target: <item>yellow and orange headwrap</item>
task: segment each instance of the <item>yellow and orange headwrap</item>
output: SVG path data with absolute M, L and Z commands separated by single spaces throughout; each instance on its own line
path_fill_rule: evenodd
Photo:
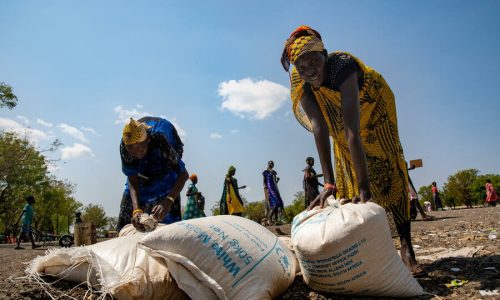
M 147 130 L 151 127 L 146 125 L 146 124 L 133 119 L 134 118 L 130 118 L 129 122 L 124 126 L 123 131 L 122 138 L 125 145 L 130 145 L 140 143 L 146 140 L 147 138 Z
M 324 45 L 322 41 L 321 36 L 317 31 L 307 26 L 303 25 L 295 29 L 285 43 L 281 59 L 281 62 L 285 70 L 288 71 L 290 66 L 290 63 L 294 64 L 297 59 L 302 55 L 309 52 L 316 51 L 320 51 L 320 52 L 324 50 Z
M 197 180 L 197 174 L 193 173 L 189 176 L 189 180 L 193 181 Z

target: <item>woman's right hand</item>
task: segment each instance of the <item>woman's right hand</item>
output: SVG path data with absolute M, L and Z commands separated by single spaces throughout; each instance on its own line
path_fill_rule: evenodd
M 138 230 L 141 231 L 145 231 L 145 229 L 144 225 L 140 223 L 140 218 L 142 214 L 143 213 L 137 213 L 132 217 L 131 221 L 132 225 Z
M 325 203 L 328 197 L 332 196 L 336 197 L 337 191 L 337 189 L 335 185 L 333 185 L 333 188 L 325 189 L 315 198 L 307 208 L 307 210 L 310 210 L 319 205 L 322 209 L 325 205 Z

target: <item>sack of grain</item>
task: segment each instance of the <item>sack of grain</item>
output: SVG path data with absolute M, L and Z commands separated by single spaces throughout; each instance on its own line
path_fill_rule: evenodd
M 140 244 L 149 254 L 167 262 L 168 268 L 180 287 L 193 299 L 270 299 L 274 298 L 286 290 L 294 282 L 296 263 L 293 253 L 275 235 L 256 222 L 238 216 L 214 216 L 178 222 L 159 228 L 141 240 Z
M 305 282 L 315 290 L 340 294 L 351 294 L 375 296 L 408 297 L 419 295 L 423 293 L 423 289 L 413 277 L 399 256 L 394 246 L 384 208 L 374 203 L 358 204 L 351 203 L 343 205 L 331 196 L 325 209 L 317 207 L 312 210 L 302 212 L 294 218 L 292 226 L 292 242 Z
M 104 294 L 109 294 L 118 299 L 190 299 L 178 287 L 174 279 L 170 275 L 166 264 L 161 264 L 142 249 L 137 247 L 138 241 L 148 234 L 136 231 L 129 227 L 128 233 L 132 235 L 115 238 L 89 246 L 53 249 L 47 251 L 46 255 L 35 258 L 30 264 L 26 271 L 28 276 L 45 285 L 47 292 L 51 291 L 50 285 L 44 284 L 41 275 L 50 275 L 75 283 L 75 286 L 85 283 Z

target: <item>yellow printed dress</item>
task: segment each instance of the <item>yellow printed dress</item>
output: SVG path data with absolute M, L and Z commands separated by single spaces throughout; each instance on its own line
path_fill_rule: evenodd
M 333 140 L 333 145 L 336 182 L 338 189 L 338 196 L 345 198 L 351 198 L 359 194 L 358 187 L 354 168 L 345 135 L 341 107 L 341 96 L 336 83 L 347 77 L 349 68 L 361 70 L 363 75 L 359 82 L 360 114 L 360 133 L 362 144 L 366 153 L 371 191 L 374 201 L 393 214 L 396 224 L 401 224 L 409 220 L 409 208 L 407 196 L 408 179 L 403 151 L 399 138 L 394 95 L 382 76 L 355 57 L 345 52 L 336 52 L 329 55 L 328 59 L 329 83 L 317 89 L 313 89 L 301 79 L 295 68 L 291 72 L 291 96 L 294 114 L 299 122 L 311 132 L 311 124 L 300 103 L 305 88 L 310 88 L 314 95 L 329 128 L 329 133 Z
M 237 180 L 234 177 L 226 176 L 224 183 L 223 191 L 220 202 L 220 215 L 241 215 L 244 211 L 244 207 L 243 202 L 239 193 Z

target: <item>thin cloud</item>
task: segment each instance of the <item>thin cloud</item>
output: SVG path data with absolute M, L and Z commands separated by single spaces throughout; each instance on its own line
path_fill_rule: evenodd
M 221 82 L 218 87 L 218 93 L 222 98 L 221 111 L 226 109 L 243 118 L 247 117 L 251 119 L 256 119 L 261 120 L 269 117 L 274 112 L 280 108 L 289 98 L 289 89 L 279 84 L 266 80 L 254 80 L 249 78 L 238 80 L 232 80 Z
M 211 133 L 210 136 L 211 139 L 221 139 L 223 136 L 218 133 Z
M 184 141 L 187 136 L 187 132 L 182 128 L 180 126 L 177 122 L 175 117 L 171 119 L 173 120 L 169 120 L 176 129 L 178 134 L 181 139 L 182 140 Z
M 27 117 L 19 115 L 16 117 L 21 120 L 24 124 L 25 126 L 29 126 L 30 122 L 30 121 Z
M 234 129 L 230 131 L 232 132 L 231 133 L 235 134 L 240 132 L 239 131 L 239 130 Z
M 121 106 L 116 106 L 113 111 L 118 115 L 116 121 L 115 119 L 115 124 L 124 124 L 128 122 L 131 117 L 137 120 L 143 117 L 147 116 L 159 116 L 157 114 L 152 114 L 148 112 L 144 112 L 137 109 L 138 108 L 143 108 L 143 105 L 136 105 L 136 108 L 126 109 Z M 176 117 L 169 118 L 163 115 L 159 115 L 160 118 L 163 118 L 169 121 L 175 127 L 180 138 L 184 141 L 187 136 L 187 132 L 178 124 Z
M 76 128 L 66 124 L 62 123 L 57 126 L 59 127 L 62 131 L 71 136 L 85 143 L 89 143 L 83 132 Z
M 92 134 L 97 135 L 97 133 L 93 128 L 87 127 L 80 127 L 81 130 L 92 133 Z
M 50 138 L 46 133 L 38 129 L 30 128 L 20 124 L 14 120 L 6 118 L 0 118 L 0 130 L 3 130 L 17 133 L 21 136 L 25 136 L 32 142 L 36 145 L 42 140 L 46 140 Z
M 61 170 L 63 169 L 55 164 L 51 163 L 50 163 L 48 164 L 47 165 L 47 171 L 51 173 L 53 173 Z
M 119 117 L 115 120 L 115 124 L 124 124 L 128 122 L 131 117 L 137 120 L 145 116 L 153 116 L 153 114 L 146 112 L 142 112 L 140 111 L 136 108 L 129 109 L 125 109 L 121 106 L 114 107 L 114 111 L 118 116 Z M 139 107 L 137 108 L 141 108 L 143 107 Z
M 49 128 L 53 127 L 53 124 L 49 122 L 47 122 L 39 118 L 37 118 L 36 122 L 41 125 L 42 125 L 46 127 L 50 127 Z
M 95 156 L 92 151 L 88 146 L 78 143 L 74 143 L 73 146 L 68 146 L 61 149 L 61 153 L 62 153 L 61 159 L 65 160 L 66 159 L 70 159 L 86 157 L 91 157 L 91 158 L 95 157 Z

